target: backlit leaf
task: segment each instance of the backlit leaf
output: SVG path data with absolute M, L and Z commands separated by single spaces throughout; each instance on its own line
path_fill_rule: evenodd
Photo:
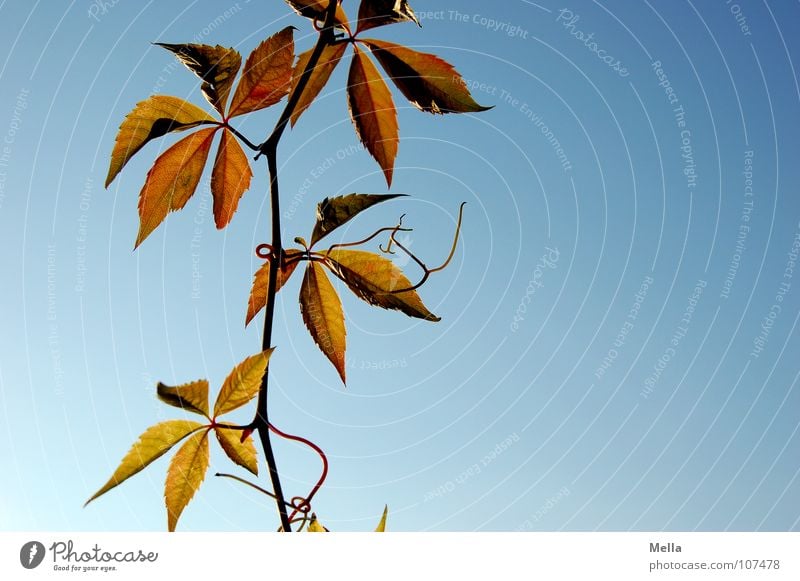
M 246 404 L 257 395 L 272 349 L 265 351 L 249 357 L 236 366 L 225 380 L 216 400 L 214 408 L 214 417 L 229 412 Z
M 347 222 L 361 212 L 378 203 L 402 196 L 404 194 L 352 194 L 331 198 L 325 198 L 317 207 L 316 223 L 312 234 L 311 241 L 311 246 L 335 229 Z
M 407 0 L 361 0 L 358 16 L 357 34 L 365 30 L 376 27 L 398 22 L 412 21 L 421 26 L 419 21 L 410 6 Z
M 308 266 L 300 289 L 300 303 L 303 320 L 314 341 L 338 371 L 342 381 L 346 383 L 345 368 L 346 331 L 344 321 L 344 315 L 339 297 L 323 269 L 317 262 L 311 262 Z
M 162 383 L 158 383 L 157 388 L 157 395 L 160 400 L 169 405 L 202 415 L 208 417 L 209 411 L 209 385 L 207 380 L 200 380 L 174 387 L 168 386 Z
M 436 322 L 441 320 L 425 307 L 415 290 L 400 292 L 392 292 L 412 287 L 413 285 L 393 262 L 377 254 L 363 251 L 334 249 L 326 253 L 333 268 L 355 294 L 370 304 L 387 309 L 399 310 L 410 316 Z
M 105 485 L 96 492 L 86 503 L 87 504 L 112 489 L 143 469 L 165 453 L 174 445 L 192 432 L 205 427 L 201 424 L 193 421 L 181 420 L 171 420 L 152 426 L 145 431 L 124 457 L 115 472 Z
M 383 512 L 382 517 L 378 525 L 375 530 L 375 532 L 385 532 L 388 513 L 388 506 L 385 506 L 385 508 Z
M 325 532 L 329 532 L 327 528 L 320 524 L 316 517 L 317 516 L 312 516 L 312 518 L 307 529 L 307 532 L 314 533 Z
M 388 185 L 391 185 L 394 162 L 398 150 L 399 134 L 396 112 L 390 91 L 370 59 L 354 44 L 354 53 L 348 80 L 348 104 L 356 132 L 367 149 L 380 165 L 385 175 Z
M 181 209 L 193 194 L 200 180 L 217 127 L 198 131 L 186 137 L 171 147 L 158 158 L 148 174 L 139 201 L 140 227 L 136 242 L 136 248 L 164 220 L 169 212 Z
M 260 310 L 264 308 L 266 304 L 268 283 L 269 279 L 270 261 L 266 260 L 255 274 L 253 284 L 248 303 L 248 307 L 246 321 L 246 325 L 250 323 Z M 286 264 L 285 268 L 279 269 L 277 279 L 277 286 L 276 293 L 285 284 L 295 270 L 300 261 L 294 260 L 293 262 Z M 285 250 L 287 259 L 295 258 L 301 254 L 301 251 L 294 249 Z
M 241 56 L 236 50 L 218 45 L 214 46 L 199 44 L 177 44 L 155 43 L 158 45 L 174 53 L 183 64 L 203 81 L 201 88 L 203 95 L 218 112 L 223 116 L 229 94 L 236 75 L 241 65 Z
M 389 42 L 365 38 L 362 42 L 367 45 L 400 90 L 409 101 L 421 110 L 432 113 L 459 113 L 484 111 L 490 109 L 475 102 L 470 93 L 465 82 L 453 66 L 435 55 L 420 52 Z
M 209 463 L 208 429 L 192 436 L 181 447 L 172 459 L 167 474 L 165 485 L 165 500 L 168 516 L 168 531 L 173 532 L 183 511 L 191 500 L 204 479 Z
M 215 161 L 211 181 L 211 190 L 214 201 L 213 210 L 217 228 L 221 229 L 228 225 L 237 209 L 239 201 L 244 193 L 249 189 L 252 176 L 249 160 L 232 133 L 226 129 L 223 133 Z
M 291 125 L 294 126 L 301 115 L 311 104 L 321 91 L 329 79 L 333 71 L 342 57 L 347 47 L 347 43 L 332 44 L 324 47 L 317 65 L 312 71 L 308 81 L 291 116 Z M 292 80 L 292 91 L 295 91 L 301 76 L 307 65 L 313 51 L 313 48 L 299 55 L 294 70 Z
M 238 430 L 226 429 L 217 427 L 215 430 L 216 437 L 226 455 L 236 464 L 246 469 L 255 475 L 258 475 L 258 465 L 256 449 L 251 436 L 248 436 L 242 443 L 241 438 L 242 433 Z
M 213 122 L 214 118 L 201 109 L 186 101 L 172 96 L 156 95 L 138 103 L 121 124 L 115 141 L 105 187 L 108 187 L 124 166 L 147 142 L 171 132 L 184 130 L 198 125 L 204 122 Z
M 264 41 L 248 56 L 242 75 L 232 100 L 228 118 L 265 108 L 278 102 L 290 91 L 294 56 L 293 27 L 287 27 Z
M 315 21 L 316 26 L 321 26 L 324 22 L 326 11 L 329 5 L 329 0 L 286 0 L 289 5 L 299 14 Z M 349 31 L 349 27 L 347 17 L 340 3 L 336 8 L 335 19 L 335 23 Z

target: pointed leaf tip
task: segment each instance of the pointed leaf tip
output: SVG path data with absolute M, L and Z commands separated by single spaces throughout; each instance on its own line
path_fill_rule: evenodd
M 250 356 L 236 366 L 225 380 L 215 403 L 213 416 L 214 418 L 238 408 L 246 404 L 254 398 L 257 394 L 273 348 L 269 350 Z
M 168 516 L 168 531 L 174 532 L 181 514 L 203 482 L 209 463 L 208 429 L 194 435 L 180 448 L 171 461 L 165 483 L 165 500 Z
M 379 203 L 399 197 L 405 196 L 405 194 L 362 194 L 355 193 L 331 198 L 326 198 L 318 204 L 317 209 L 316 223 L 312 234 L 311 241 L 312 246 L 322 238 L 363 211 Z
M 345 360 L 346 342 L 346 332 L 344 320 L 344 314 L 339 297 L 324 270 L 318 263 L 313 262 L 308 265 L 300 290 L 300 304 L 303 321 L 316 344 L 337 370 L 344 384 L 346 382 Z

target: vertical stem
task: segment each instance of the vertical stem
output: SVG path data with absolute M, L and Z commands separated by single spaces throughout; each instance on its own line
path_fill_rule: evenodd
M 311 56 L 272 133 L 259 149 L 259 154 L 266 155 L 270 182 L 271 245 L 269 277 L 262 345 L 263 350 L 271 348 L 277 286 L 277 276 L 283 253 L 281 237 L 280 203 L 277 162 L 277 147 L 281 137 L 318 62 L 326 45 L 336 41 L 333 30 L 336 9 L 340 0 L 330 0 L 325 17 L 325 23 Z M 251 425 L 258 433 L 269 470 L 283 531 L 291 533 L 291 524 L 269 435 L 268 394 L 269 365 L 264 373 L 259 391 L 256 415 Z

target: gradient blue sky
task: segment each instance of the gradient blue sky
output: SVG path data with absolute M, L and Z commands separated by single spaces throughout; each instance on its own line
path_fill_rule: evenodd
M 300 276 L 290 282 L 279 298 L 271 414 L 278 427 L 316 440 L 331 459 L 331 475 L 314 508 L 332 530 L 370 530 L 388 503 L 392 530 L 798 530 L 800 526 L 800 362 L 800 268 L 794 262 L 800 241 L 800 92 L 795 66 L 800 54 L 799 2 L 586 1 L 425 2 L 412 3 L 424 26 L 396 25 L 373 31 L 375 36 L 437 53 L 457 66 L 489 113 L 435 118 L 416 111 L 396 92 L 402 138 L 392 191 L 414 196 L 386 204 L 348 225 L 343 237 L 361 236 L 406 214 L 411 248 L 432 265 L 447 254 L 459 202 L 467 201 L 463 238 L 451 268 L 434 276 L 420 294 L 442 321 L 436 325 L 377 310 L 347 295 L 349 384 L 346 389 L 303 329 L 296 298 Z M 174 94 L 206 107 L 193 76 L 151 41 L 232 45 L 245 55 L 262 39 L 290 23 L 298 27 L 297 44 L 304 49 L 313 43 L 312 27 L 277 0 L 226 2 L 26 2 L 0 1 L 0 273 L 0 392 L 1 528 L 5 530 L 162 530 L 167 525 L 162 497 L 166 458 L 85 509 L 81 505 L 108 477 L 136 437 L 150 424 L 181 414 L 154 399 L 155 382 L 180 383 L 205 376 L 217 388 L 234 364 L 259 349 L 259 329 L 242 327 L 251 277 L 258 265 L 252 249 L 269 236 L 263 164 L 255 164 L 256 177 L 229 229 L 219 233 L 212 224 L 207 175 L 186 209 L 170 218 L 134 253 L 137 196 L 149 164 L 174 138 L 147 145 L 107 191 L 102 188 L 117 126 L 136 102 L 154 93 Z M 283 140 L 280 151 L 285 238 L 310 234 L 316 203 L 326 195 L 387 191 L 377 166 L 358 144 L 346 112 L 343 66 L 313 108 Z M 272 530 L 278 525 L 270 500 L 234 483 L 209 477 L 181 520 L 180 530 Z M 318 475 L 318 459 L 301 447 L 278 442 L 277 455 L 288 494 L 305 494 Z M 274 123 L 279 106 L 238 121 L 239 130 L 258 142 Z M 211 471 L 229 467 L 214 451 Z

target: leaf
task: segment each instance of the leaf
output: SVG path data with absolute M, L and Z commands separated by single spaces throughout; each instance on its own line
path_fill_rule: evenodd
M 311 104 L 321 91 L 328 81 L 333 71 L 344 54 L 347 44 L 342 43 L 324 46 L 319 61 L 311 73 L 309 79 L 291 116 L 291 125 L 294 126 L 301 115 Z M 292 91 L 295 91 L 300 78 L 310 59 L 313 49 L 300 54 L 295 65 L 292 80 Z
M 305 324 L 315 342 L 337 370 L 343 382 L 346 383 L 345 368 L 346 333 L 344 321 L 344 315 L 339 297 L 320 264 L 313 262 L 308 265 L 300 290 L 300 302 L 302 317 Z
M 191 500 L 204 479 L 209 463 L 208 429 L 193 436 L 177 451 L 170 464 L 165 484 L 165 499 L 168 515 L 168 531 L 174 532 L 179 518 L 185 508 Z
M 183 420 L 172 420 L 157 424 L 148 428 L 139 438 L 124 457 L 108 482 L 102 487 L 86 502 L 84 506 L 123 482 L 143 469 L 165 453 L 174 445 L 192 432 L 204 427 L 202 424 L 193 421 Z
M 358 15 L 358 22 L 356 34 L 365 30 L 376 27 L 399 22 L 412 21 L 421 27 L 420 23 L 413 11 L 409 5 L 407 0 L 361 0 Z
M 329 1 L 323 0 L 286 0 L 289 5 L 299 14 L 315 21 L 315 25 L 321 26 L 324 22 L 326 11 L 329 5 Z M 347 17 L 340 3 L 336 9 L 334 21 L 338 25 L 349 31 L 350 30 Z
M 270 262 L 268 259 L 254 275 L 254 280 L 249 299 L 246 321 L 247 326 L 266 304 L 270 266 Z M 276 293 L 286 283 L 297 267 L 299 260 L 295 260 L 278 271 Z M 303 252 L 295 249 L 285 250 L 287 259 L 300 256 Z
M 254 398 L 258 392 L 272 349 L 270 349 L 249 357 L 236 366 L 225 380 L 215 403 L 214 410 L 214 417 L 227 413 L 244 405 Z
M 227 429 L 216 427 L 215 432 L 218 442 L 230 460 L 257 476 L 258 474 L 258 465 L 256 448 L 251 437 L 247 437 L 242 443 L 241 438 L 241 432 L 238 430 Z
M 157 396 L 163 402 L 169 405 L 202 415 L 208 418 L 209 410 L 208 398 L 209 396 L 209 385 L 207 380 L 200 380 L 185 384 L 175 387 L 171 387 L 159 382 L 157 386 Z
M 293 27 L 286 27 L 260 44 L 248 57 L 230 107 L 228 118 L 262 109 L 280 101 L 290 91 L 294 54 Z
M 147 143 L 170 132 L 181 131 L 203 123 L 216 121 L 208 113 L 185 100 L 170 96 L 156 95 L 138 103 L 121 124 L 115 142 L 105 186 L 107 188 L 131 158 Z
M 253 174 L 251 170 L 248 158 L 231 132 L 224 129 L 215 161 L 211 181 L 211 190 L 214 201 L 213 209 L 217 228 L 221 229 L 228 225 L 237 209 L 239 201 L 244 193 L 249 189 Z
M 236 50 L 218 45 L 214 46 L 202 44 L 177 44 L 155 43 L 155 44 L 173 52 L 184 65 L 202 79 L 201 91 L 210 104 L 223 116 L 228 97 L 235 77 L 241 65 L 241 56 Z
M 360 41 L 367 45 L 396 85 L 407 99 L 418 108 L 429 113 L 460 113 L 485 111 L 491 108 L 482 106 L 475 102 L 470 93 L 465 82 L 452 65 L 435 55 L 415 51 L 406 47 L 389 42 L 370 39 Z
M 316 223 L 312 234 L 311 241 L 312 246 L 322 238 L 354 217 L 359 213 L 378 203 L 402 196 L 405 194 L 353 194 L 331 198 L 325 198 L 317 207 Z
M 320 524 L 315 515 L 312 515 L 312 518 L 307 529 L 307 532 L 313 533 L 326 532 L 330 532 L 327 528 Z
M 391 292 L 412 287 L 413 285 L 393 262 L 377 254 L 363 251 L 334 249 L 326 253 L 332 267 L 354 293 L 370 304 L 387 309 L 399 310 L 410 316 L 436 322 L 441 320 L 425 307 L 415 290 L 400 292 Z
M 385 532 L 388 513 L 388 506 L 385 506 L 381 519 L 378 525 L 375 530 L 375 532 Z
M 377 160 L 385 175 L 388 185 L 391 186 L 394 162 L 398 150 L 399 134 L 396 112 L 391 93 L 372 62 L 355 44 L 354 54 L 350 69 L 348 84 L 348 103 L 352 120 L 357 134 L 371 155 Z
M 166 217 L 169 212 L 181 209 L 193 194 L 200 180 L 208 155 L 214 135 L 218 128 L 211 128 L 198 131 L 176 143 L 160 156 L 148 173 L 139 201 L 140 227 L 135 246 L 138 247 Z

